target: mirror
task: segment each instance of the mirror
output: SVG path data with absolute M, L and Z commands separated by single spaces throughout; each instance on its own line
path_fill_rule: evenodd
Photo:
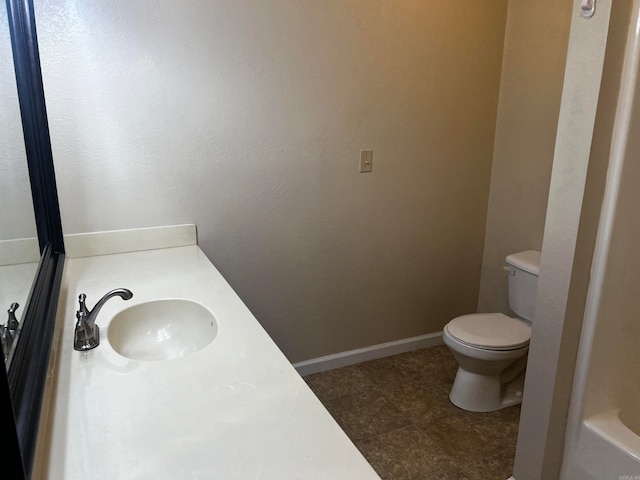
M 10 208 L 4 204 L 1 218 L 17 224 L 30 217 L 28 208 L 30 195 L 37 242 L 35 258 L 39 259 L 32 284 L 20 316 L 19 334 L 9 353 L 10 361 L 8 368 L 0 368 L 0 430 L 3 439 L 2 478 L 31 479 L 42 405 L 64 262 L 64 246 L 40 65 L 33 5 L 32 0 L 6 0 L 6 11 L 12 54 L 2 58 L 13 58 L 15 76 L 2 68 L 7 77 L 13 80 L 17 90 L 22 132 L 13 127 L 13 132 L 23 140 L 29 183 L 14 190 L 7 189 L 2 195 L 11 195 L 11 202 L 25 202 Z M 18 237 L 29 234 L 17 229 L 12 232 L 3 223 L 2 238 L 10 239 L 4 245 L 15 247 Z M 14 179 L 13 174 L 23 168 L 14 157 L 8 158 L 9 180 L 3 176 L 5 183 Z M 10 267 L 34 262 L 22 261 L 14 250 L 3 269 L 15 273 Z M 17 138 L 7 132 L 9 145 L 17 145 Z M 17 146 L 12 148 L 0 142 L 0 148 L 19 150 Z M 9 84 L 9 79 L 2 78 L 1 85 Z
M 26 156 L 15 75 L 7 13 L 6 9 L 0 9 L 0 58 L 5 59 L 0 65 L 0 178 L 4 179 L 0 192 L 0 221 L 0 332 L 5 360 L 5 367 L 9 367 L 13 348 L 17 343 L 20 322 L 36 272 L 40 257 Z M 19 306 L 14 310 L 18 328 L 14 328 L 13 322 L 9 322 L 8 310 L 12 304 Z

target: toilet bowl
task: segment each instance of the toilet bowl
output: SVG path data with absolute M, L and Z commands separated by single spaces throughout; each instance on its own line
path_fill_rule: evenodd
M 520 403 L 530 336 L 530 326 L 523 321 L 499 314 L 474 314 L 458 317 L 445 326 L 443 333 L 443 340 L 452 353 L 459 366 L 449 397 L 453 404 L 465 410 L 477 412 L 486 412 L 496 410 Z M 478 335 L 478 331 L 486 333 Z
M 455 358 L 459 366 L 449 397 L 453 404 L 465 410 L 477 412 L 487 412 L 501 409 L 521 402 L 527 356 L 531 334 L 531 327 L 529 322 L 533 319 L 539 271 L 540 252 L 529 250 L 506 256 L 509 274 L 509 305 L 519 318 L 513 318 L 501 313 L 478 313 L 459 316 L 450 321 L 443 329 L 443 340 Z

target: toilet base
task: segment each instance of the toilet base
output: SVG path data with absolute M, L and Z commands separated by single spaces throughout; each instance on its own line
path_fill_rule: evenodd
M 524 369 L 507 382 L 503 382 L 504 378 L 499 375 L 476 374 L 459 367 L 449 397 L 453 404 L 462 409 L 475 412 L 488 412 L 498 410 L 521 403 L 524 383 Z

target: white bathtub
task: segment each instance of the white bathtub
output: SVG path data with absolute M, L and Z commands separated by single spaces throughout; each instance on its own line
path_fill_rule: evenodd
M 573 444 L 571 461 L 565 478 L 579 478 L 587 480 L 602 480 L 606 479 L 619 480 L 635 480 L 640 479 L 640 437 L 623 423 L 617 410 L 612 410 L 589 419 L 582 422 L 577 433 L 577 441 Z

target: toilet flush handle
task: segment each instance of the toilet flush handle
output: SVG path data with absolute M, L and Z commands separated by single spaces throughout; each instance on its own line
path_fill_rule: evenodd
M 506 265 L 502 267 L 505 271 L 509 272 L 510 275 L 513 276 L 516 274 L 515 269 L 513 269 L 510 267 Z

